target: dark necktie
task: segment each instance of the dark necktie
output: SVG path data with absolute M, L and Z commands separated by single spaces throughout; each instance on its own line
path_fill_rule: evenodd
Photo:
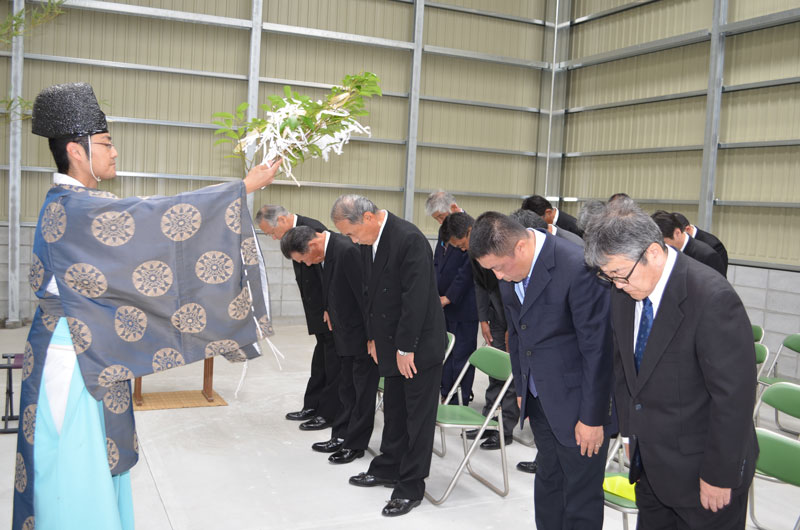
M 523 293 L 526 291 L 530 281 L 531 276 L 528 276 L 522 280 L 523 292 Z
M 635 348 L 634 355 L 634 360 L 637 374 L 639 371 L 643 355 L 650 332 L 652 328 L 653 320 L 653 311 L 652 304 L 648 297 L 643 300 L 642 309 Z

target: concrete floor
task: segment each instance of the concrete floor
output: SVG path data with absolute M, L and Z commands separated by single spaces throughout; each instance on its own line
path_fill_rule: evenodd
M 136 412 L 141 460 L 131 471 L 137 528 L 150 530 L 363 528 L 376 523 L 385 528 L 441 529 L 458 525 L 465 528 L 512 528 L 533 525 L 533 476 L 514 470 L 516 462 L 535 458 L 535 450 L 517 442 L 508 447 L 510 494 L 501 499 L 472 478 L 464 475 L 449 499 L 440 507 L 425 501 L 409 515 L 392 520 L 379 515 L 391 492 L 385 488 L 359 488 L 348 485 L 347 478 L 367 469 L 369 456 L 343 466 L 328 465 L 325 455 L 311 451 L 310 444 L 330 437 L 330 431 L 302 432 L 297 423 L 284 420 L 284 414 L 301 406 L 313 343 L 303 326 L 277 324 L 274 342 L 286 357 L 281 371 L 271 353 L 249 363 L 247 378 L 237 400 L 233 395 L 243 367 L 219 359 L 215 364 L 215 390 L 230 404 L 226 407 Z M 798 488 L 757 481 L 757 498 L 760 519 L 770 528 L 791 528 L 800 511 Z M 202 385 L 202 363 L 195 364 L 144 378 L 144 392 L 196 389 Z M 0 435 L 0 528 L 11 519 L 15 435 Z M 458 465 L 459 439 L 450 433 L 446 459 L 434 456 L 427 488 L 438 495 Z M 0 331 L 0 351 L 22 351 L 28 328 Z M 479 451 L 474 466 L 499 479 L 499 452 Z M 622 529 L 621 514 L 606 508 L 604 529 Z M 379 448 L 383 417 L 379 412 L 370 447 Z M 481 406 L 486 380 L 478 375 L 474 391 Z M 0 392 L 5 395 L 5 373 L 1 373 Z M 530 441 L 532 435 L 527 431 L 516 435 Z

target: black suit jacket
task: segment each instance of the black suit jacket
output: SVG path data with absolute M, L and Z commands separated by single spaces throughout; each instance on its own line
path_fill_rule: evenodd
M 704 243 L 693 238 L 687 234 L 688 240 L 683 252 L 686 255 L 712 268 L 724 276 L 726 276 L 726 268 L 723 263 L 722 259 L 711 247 Z
M 498 280 L 493 271 L 481 267 L 477 260 L 471 260 L 476 299 L 477 313 L 479 321 L 488 321 L 500 328 L 506 328 L 506 322 L 502 299 L 500 292 Z
M 696 231 L 694 238 L 707 244 L 712 247 L 713 250 L 719 254 L 722 259 L 724 268 L 723 274 L 726 276 L 728 264 L 728 254 L 726 249 L 722 242 L 714 235 L 708 232 L 695 227 Z
M 361 255 L 358 246 L 352 243 L 350 239 L 340 234 L 329 232 L 329 238 L 323 265 L 323 287 L 325 308 L 328 312 L 333 328 L 333 334 L 337 353 L 341 356 L 366 355 L 366 333 L 364 323 L 363 300 L 363 272 Z
M 322 280 L 322 271 L 320 265 L 309 266 L 293 261 L 295 276 L 300 292 L 309 334 L 316 334 L 325 333 L 329 331 L 323 317 L 324 310 Z M 309 226 L 319 233 L 327 230 L 323 224 L 314 219 L 297 215 L 297 226 Z
M 443 308 L 446 319 L 453 321 L 465 322 L 478 320 L 476 306 L 475 290 L 472 273 L 472 267 L 468 253 L 450 245 L 445 245 L 439 237 L 435 248 L 433 261 L 436 274 L 436 281 L 439 296 L 446 296 L 451 302 Z
M 399 376 L 396 357 L 397 350 L 415 353 L 414 361 L 416 368 L 420 370 L 442 363 L 447 341 L 444 317 L 437 291 L 431 248 L 427 239 L 416 226 L 387 212 L 384 229 L 373 262 L 371 245 L 361 245 L 366 281 L 365 289 L 368 339 L 375 340 L 381 376 Z
M 609 316 L 609 288 L 601 283 L 593 271 L 586 266 L 581 248 L 549 234 L 537 232 L 536 237 L 545 236 L 546 240 L 534 267 L 522 305 L 519 301 L 512 282 L 500 281 L 500 288 L 508 324 L 508 343 L 517 396 L 522 396 L 521 410 L 526 410 L 528 379 L 533 378 L 539 399 L 551 428 L 560 444 L 570 447 L 575 446 L 575 425 L 579 420 L 590 426 L 604 425 L 607 435 L 617 431 L 611 405 L 612 383 L 612 343 Z
M 729 283 L 714 271 L 677 252 L 675 265 L 664 291 L 646 346 L 638 375 L 633 362 L 635 301 L 623 291 L 614 289 L 612 295 L 612 319 L 614 331 L 615 394 L 621 433 L 631 437 L 632 451 L 638 445 L 643 466 L 655 493 L 663 503 L 672 506 L 699 506 L 699 478 L 714 486 L 747 489 L 752 478 L 758 450 L 752 418 L 755 397 L 756 377 L 750 323 L 741 301 Z M 638 469 L 631 469 L 631 479 L 636 480 Z
M 562 228 L 575 234 L 582 238 L 584 234 L 583 231 L 578 228 L 577 223 L 577 219 L 569 214 L 559 209 L 558 210 L 558 218 L 556 223 L 555 223 L 557 227 Z

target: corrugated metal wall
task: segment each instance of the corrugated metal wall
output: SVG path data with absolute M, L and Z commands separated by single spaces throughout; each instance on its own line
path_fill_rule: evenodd
M 703 159 L 704 132 L 707 116 L 706 92 L 709 82 L 709 37 L 705 41 L 582 67 L 570 71 L 562 196 L 603 199 L 618 191 L 646 201 L 645 208 L 684 212 L 693 221 L 697 220 Z M 725 41 L 724 69 L 715 196 L 721 203 L 713 208 L 713 230 L 725 243 L 732 259 L 797 266 L 800 262 L 800 207 L 800 181 L 797 177 L 799 146 L 775 146 L 764 142 L 800 143 L 800 22 L 728 36 Z M 655 40 L 711 29 L 713 0 L 658 1 L 634 8 L 629 1 L 573 1 L 572 18 L 590 17 L 571 29 L 571 58 L 581 59 L 631 46 L 629 56 Z M 799 1 L 752 2 L 748 0 L 730 0 L 727 21 L 731 23 L 800 7 Z M 629 9 L 594 19 L 591 15 L 627 5 Z M 566 202 L 564 209 L 575 212 L 580 203 Z M 742 85 L 761 82 L 774 86 L 751 87 Z M 613 153 L 638 148 L 639 153 Z M 635 101 L 649 97 L 658 101 Z

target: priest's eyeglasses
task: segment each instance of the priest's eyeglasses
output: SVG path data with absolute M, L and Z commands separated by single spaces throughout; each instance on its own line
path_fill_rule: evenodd
M 602 270 L 597 270 L 597 277 L 604 281 L 611 283 L 628 284 L 630 276 L 632 275 L 636 267 L 643 257 L 648 248 L 646 248 L 640 255 L 627 275 L 623 277 L 621 276 L 609 276 L 605 274 Z
M 92 142 L 93 145 L 99 145 L 104 146 L 109 150 L 111 150 L 115 148 L 114 144 L 113 143 L 97 142 Z

